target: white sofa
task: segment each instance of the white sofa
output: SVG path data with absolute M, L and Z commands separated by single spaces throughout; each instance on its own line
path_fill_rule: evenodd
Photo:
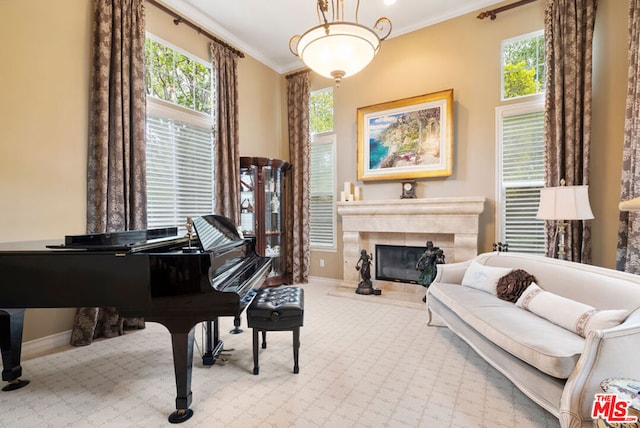
M 563 428 L 592 427 L 591 411 L 595 393 L 600 392 L 600 381 L 610 377 L 640 378 L 640 276 L 588 265 L 517 253 L 503 252 L 482 254 L 467 262 L 438 265 L 438 274 L 427 290 L 427 306 L 430 326 L 447 326 L 470 345 L 477 353 L 509 379 L 530 398 L 558 418 Z M 536 283 L 544 290 L 602 310 L 621 309 L 626 310 L 622 323 L 614 327 L 590 331 L 583 337 L 489 292 L 462 285 L 465 273 L 473 261 L 491 267 L 502 267 L 525 270 L 536 277 Z

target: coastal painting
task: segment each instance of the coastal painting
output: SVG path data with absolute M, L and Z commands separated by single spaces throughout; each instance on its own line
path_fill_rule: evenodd
M 453 88 L 440 92 L 364 107 L 358 109 L 358 180 L 389 180 L 443 176 L 452 175 L 453 109 Z

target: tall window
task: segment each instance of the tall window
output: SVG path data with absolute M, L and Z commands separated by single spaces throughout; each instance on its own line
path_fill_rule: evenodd
M 544 116 L 543 103 L 538 101 L 501 107 L 497 107 L 498 153 L 498 164 L 499 206 L 497 223 L 500 242 L 507 242 L 511 251 L 539 254 L 545 254 L 545 232 L 544 221 L 535 219 L 539 204 L 540 190 L 544 185 Z
M 214 162 L 212 116 L 212 67 L 204 61 L 179 50 L 148 34 L 146 44 L 146 60 L 147 124 L 146 128 L 147 178 L 147 220 L 149 228 L 185 225 L 187 217 L 214 213 Z
M 335 249 L 335 179 L 335 154 L 336 138 L 333 133 L 333 95 L 332 88 L 312 92 L 310 98 L 310 126 L 311 140 L 310 185 L 311 189 L 310 196 L 310 242 L 312 247 L 316 249 Z
M 544 35 L 543 30 L 502 41 L 501 55 L 502 59 L 502 99 L 504 100 L 543 93 L 544 89 L 545 76 L 544 69 Z

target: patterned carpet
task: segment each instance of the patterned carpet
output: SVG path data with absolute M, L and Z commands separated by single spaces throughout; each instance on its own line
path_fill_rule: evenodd
M 558 420 L 530 400 L 446 328 L 427 327 L 425 307 L 390 304 L 373 296 L 340 297 L 332 294 L 334 287 L 324 284 L 305 285 L 305 324 L 301 331 L 300 374 L 293 374 L 292 337 L 291 332 L 272 332 L 267 335 L 268 348 L 260 353 L 260 375 L 252 375 L 251 333 L 243 319 L 244 334 L 227 334 L 233 326 L 230 318 L 221 319 L 221 336 L 227 348 L 235 348 L 224 365 L 203 368 L 198 349 L 194 363 L 192 387 L 194 415 L 183 427 L 519 427 L 559 427 Z M 129 333 L 117 338 L 98 341 L 87 347 L 73 348 L 22 362 L 24 377 L 32 383 L 19 391 L 0 393 L 0 427 L 170 427 L 166 416 L 174 410 L 175 388 L 169 334 L 161 324 L 148 323 L 146 329 Z

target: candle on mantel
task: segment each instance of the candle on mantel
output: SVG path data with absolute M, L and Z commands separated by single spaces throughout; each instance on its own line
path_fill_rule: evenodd
M 354 200 L 354 194 L 349 194 L 348 196 L 348 200 L 349 202 L 353 202 Z
M 346 201 L 346 196 L 344 191 L 341 191 L 340 194 L 340 200 L 341 202 Z
M 361 194 L 361 189 L 359 186 L 355 186 L 354 189 L 354 200 L 357 201 L 361 200 L 362 199 Z
M 353 193 L 352 190 L 352 183 L 350 182 L 344 182 L 344 191 L 345 195 L 348 195 Z

